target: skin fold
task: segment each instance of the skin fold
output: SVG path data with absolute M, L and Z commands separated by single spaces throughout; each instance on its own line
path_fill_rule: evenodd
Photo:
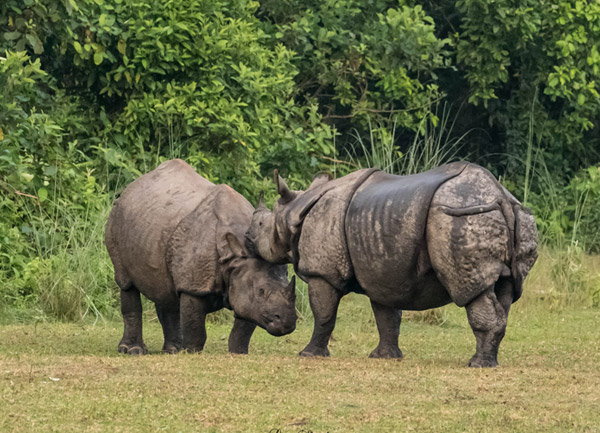
M 402 310 L 423 310 L 453 303 L 466 308 L 468 319 L 477 341 L 476 352 L 468 365 L 476 367 L 496 367 L 498 348 L 504 334 L 510 305 L 521 296 L 523 280 L 537 259 L 537 231 L 533 217 L 487 170 L 474 164 L 458 162 L 412 176 L 396 176 L 372 169 L 358 171 L 334 180 L 324 175 L 317 176 L 307 191 L 291 191 L 277 174 L 275 180 L 280 196 L 272 212 L 261 202 L 257 207 L 246 235 L 246 245 L 266 260 L 275 263 L 293 262 L 297 273 L 309 286 L 310 303 L 315 319 L 313 336 L 300 356 L 329 356 L 328 342 L 335 325 L 337 310 L 341 297 L 350 292 L 362 293 L 370 298 L 381 341 L 370 357 L 401 358 L 398 339 Z
M 105 243 L 114 266 L 116 283 L 121 290 L 121 306 L 124 322 L 124 335 L 118 347 L 119 352 L 131 354 L 146 354 L 147 350 L 142 337 L 142 310 L 140 293 L 154 302 L 164 335 L 163 351 L 173 353 L 183 348 L 192 351 L 202 351 L 206 340 L 205 319 L 207 314 L 225 307 L 234 310 L 235 320 L 229 339 L 229 351 L 235 353 L 247 353 L 249 341 L 257 324 L 276 337 L 294 331 L 296 321 L 294 280 L 288 283 L 286 266 L 271 264 L 250 254 L 240 241 L 249 225 L 254 209 L 245 198 L 226 185 L 215 185 L 199 175 L 183 160 L 171 160 L 162 164 L 156 169 L 132 182 L 115 202 L 106 226 Z

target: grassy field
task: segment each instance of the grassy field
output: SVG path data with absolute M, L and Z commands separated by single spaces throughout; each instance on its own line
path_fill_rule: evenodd
M 329 359 L 301 359 L 295 355 L 309 339 L 312 325 L 304 320 L 292 335 L 274 339 L 261 329 L 254 336 L 248 356 L 231 356 L 226 351 L 229 326 L 211 324 L 204 354 L 160 355 L 162 336 L 157 320 L 146 320 L 145 335 L 151 354 L 142 358 L 116 354 L 122 326 L 118 321 L 101 324 L 65 324 L 9 325 L 0 327 L 0 431 L 15 432 L 45 431 L 188 432 L 326 432 L 449 431 L 453 432 L 538 431 L 600 432 L 600 310 L 570 307 L 556 310 L 533 300 L 531 292 L 528 299 L 515 304 L 501 349 L 498 369 L 470 369 L 465 366 L 474 351 L 474 340 L 463 310 L 450 306 L 444 308 L 445 325 L 428 325 L 415 316 L 402 323 L 401 339 L 404 361 L 372 360 L 366 357 L 377 341 L 375 326 L 366 298 L 354 294 L 343 299 Z

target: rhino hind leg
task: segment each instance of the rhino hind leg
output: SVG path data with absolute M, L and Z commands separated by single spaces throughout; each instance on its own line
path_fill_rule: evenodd
M 163 330 L 164 340 L 162 351 L 166 353 L 174 354 L 181 350 L 182 344 L 182 338 L 180 324 L 180 314 L 178 306 L 177 307 L 165 306 L 159 306 L 157 303 L 156 307 L 156 311 Z
M 508 311 L 512 302 L 512 284 L 507 280 L 500 280 L 496 285 L 491 287 L 466 305 L 468 320 L 471 327 L 476 338 L 476 352 L 469 362 L 469 367 L 494 367 L 498 365 L 497 358 L 500 343 L 504 336 L 506 330 Z
M 335 325 L 338 306 L 341 299 L 341 293 L 323 279 L 311 279 L 308 285 L 310 306 L 314 317 L 314 327 L 311 339 L 307 346 L 299 353 L 300 356 L 307 357 L 315 357 L 317 356 L 326 357 L 330 355 L 328 348 L 329 341 Z
M 404 356 L 398 346 L 399 330 L 401 322 L 402 310 L 382 305 L 372 301 L 371 302 L 380 338 L 378 346 L 369 356 L 371 358 L 391 358 L 400 359 Z
M 142 332 L 142 307 L 140 293 L 135 287 L 131 286 L 126 290 L 121 289 L 121 310 L 124 322 L 124 334 L 118 346 L 118 352 L 133 355 L 142 355 L 148 353 L 146 346 L 143 341 Z

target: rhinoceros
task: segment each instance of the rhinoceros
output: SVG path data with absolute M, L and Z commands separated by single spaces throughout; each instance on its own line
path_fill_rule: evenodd
M 206 340 L 205 316 L 224 307 L 234 311 L 235 321 L 228 341 L 230 353 L 247 353 L 249 342 L 257 324 L 275 336 L 285 335 L 295 329 L 296 319 L 294 278 L 288 283 L 286 266 L 272 264 L 250 255 L 240 240 L 249 226 L 254 208 L 245 198 L 228 186 L 214 184 L 197 174 L 194 169 L 182 160 L 170 160 L 132 182 L 115 202 L 106 225 L 105 242 L 114 267 L 116 283 L 121 290 L 121 309 L 124 321 L 124 333 L 118 347 L 119 353 L 144 354 L 148 352 L 142 337 L 142 309 L 140 293 L 155 303 L 156 311 L 163 329 L 164 339 L 163 351 L 173 353 L 183 348 L 192 351 L 202 351 Z
M 369 356 L 379 358 L 402 358 L 398 343 L 402 310 L 423 310 L 442 306 L 451 302 L 466 308 L 468 319 L 476 338 L 476 352 L 468 364 L 473 367 L 497 366 L 498 347 L 504 335 L 510 306 L 521 296 L 523 281 L 537 258 L 537 230 L 533 216 L 486 169 L 471 163 L 457 162 L 415 175 L 399 176 L 372 169 L 363 169 L 334 180 L 324 175 L 317 176 L 306 191 L 291 191 L 279 174 L 274 174 L 279 197 L 272 212 L 261 202 L 256 208 L 245 241 L 248 248 L 272 263 L 293 263 L 298 276 L 308 283 L 309 299 L 314 318 L 314 330 L 309 344 L 300 352 L 300 356 L 329 356 L 328 343 L 335 324 L 338 305 L 341 297 L 350 292 L 365 294 L 370 299 L 381 341 Z

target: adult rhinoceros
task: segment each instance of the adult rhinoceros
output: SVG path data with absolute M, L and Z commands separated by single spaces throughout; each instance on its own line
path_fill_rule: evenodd
M 537 258 L 537 233 L 534 218 L 487 170 L 474 164 L 458 162 L 416 175 L 397 176 L 373 169 L 360 170 L 335 180 L 323 175 L 317 177 L 306 191 L 290 191 L 282 178 L 276 174 L 275 179 L 280 197 L 272 213 L 261 202 L 255 211 L 246 238 L 247 246 L 256 250 L 265 259 L 275 263 L 292 262 L 299 276 L 308 283 L 310 304 L 314 315 L 314 331 L 310 341 L 300 356 L 329 356 L 328 343 L 335 324 L 337 309 L 341 297 L 350 292 L 362 293 L 370 298 L 380 337 L 379 345 L 369 356 L 385 358 L 402 358 L 398 340 L 402 309 L 424 310 L 452 303 L 466 307 L 468 319 L 476 338 L 476 352 L 468 364 L 474 367 L 496 367 L 498 347 L 504 335 L 510 306 L 521 296 L 523 280 Z

